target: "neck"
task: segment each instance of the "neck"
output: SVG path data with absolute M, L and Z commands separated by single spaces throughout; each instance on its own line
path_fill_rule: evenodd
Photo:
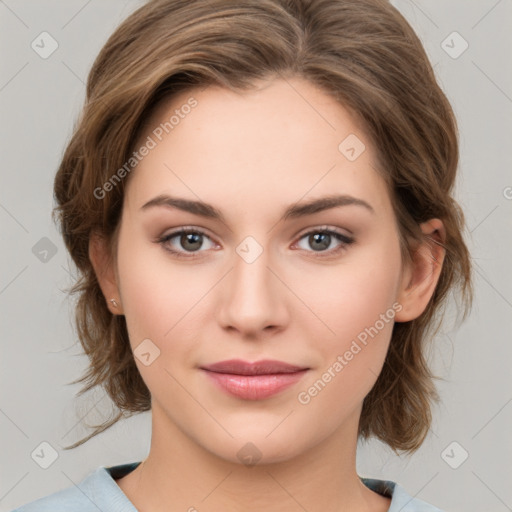
M 350 421 L 319 444 L 291 458 L 277 462 L 246 465 L 221 458 L 207 450 L 182 432 L 154 402 L 152 412 L 152 435 L 150 452 L 146 460 L 127 476 L 117 481 L 119 486 L 138 510 L 156 512 L 165 511 L 212 512 L 221 510 L 225 512 L 288 511 L 306 510 L 310 512 L 362 512 L 371 511 L 384 512 L 388 510 L 390 500 L 368 489 L 360 480 L 356 472 L 356 455 L 358 410 Z

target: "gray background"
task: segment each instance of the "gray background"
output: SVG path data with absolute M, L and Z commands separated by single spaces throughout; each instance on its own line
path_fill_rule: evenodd
M 53 177 L 85 95 L 85 79 L 95 56 L 119 22 L 142 3 L 134 0 L 76 0 L 61 2 L 46 0 L 0 0 L 0 56 L 1 161 L 0 216 L 2 232 L 0 295 L 2 342 L 0 416 L 1 438 L 0 512 L 77 483 L 97 467 L 142 460 L 149 452 L 150 413 L 129 418 L 72 452 L 60 448 L 86 435 L 81 418 L 94 425 L 111 407 L 101 391 L 77 400 L 74 396 L 80 387 L 67 384 L 82 374 L 87 362 L 80 352 L 71 321 L 72 305 L 61 290 L 71 284 L 74 268 L 51 218 Z M 430 356 L 435 373 L 444 379 L 437 384 L 443 401 L 434 411 L 434 421 L 431 433 L 419 451 L 411 457 L 398 457 L 376 440 L 359 447 L 358 470 L 361 475 L 398 481 L 409 493 L 449 511 L 512 511 L 511 459 L 512 388 L 510 384 L 512 284 L 510 266 L 512 259 L 511 229 L 512 187 L 511 159 L 512 93 L 511 41 L 512 2 L 508 0 L 415 0 L 393 2 L 411 23 L 425 45 L 440 82 L 453 105 L 460 127 L 461 158 L 457 197 L 465 210 L 471 235 L 468 240 L 475 268 L 476 301 L 470 318 L 458 328 L 452 306 L 443 331 L 436 337 Z M 44 60 L 30 46 L 43 30 L 49 32 L 59 45 L 53 54 Z M 59 456 L 47 469 L 42 469 L 30 455 L 46 440 Z M 462 41 L 449 35 L 457 31 L 470 46 L 455 59 L 441 45 L 450 45 L 452 54 L 461 50 Z M 54 245 L 56 253 L 41 257 L 40 248 Z

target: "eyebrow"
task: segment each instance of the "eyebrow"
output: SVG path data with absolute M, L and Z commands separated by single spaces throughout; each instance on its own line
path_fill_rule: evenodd
M 281 220 L 297 218 L 317 213 L 326 210 L 338 207 L 353 205 L 363 207 L 374 215 L 375 211 L 371 205 L 364 200 L 348 195 L 331 195 L 301 203 L 297 203 L 288 207 L 283 214 Z M 144 211 L 154 207 L 173 207 L 183 211 L 207 218 L 218 220 L 225 223 L 225 218 L 221 211 L 209 204 L 204 202 L 169 196 L 169 195 L 162 194 L 153 198 L 144 204 L 140 209 Z

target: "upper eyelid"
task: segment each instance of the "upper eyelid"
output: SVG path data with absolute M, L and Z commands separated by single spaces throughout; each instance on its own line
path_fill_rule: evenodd
M 306 228 L 295 235 L 295 237 L 302 237 L 309 233 L 314 232 L 330 231 L 347 237 L 348 238 L 353 238 L 353 233 L 346 228 L 342 228 L 325 224 L 319 225 L 307 228 Z M 342 232 L 346 231 L 347 233 Z

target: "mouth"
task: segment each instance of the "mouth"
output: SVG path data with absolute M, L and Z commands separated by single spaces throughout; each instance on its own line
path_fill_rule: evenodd
M 240 360 L 228 360 L 201 367 L 210 380 L 223 391 L 235 397 L 247 400 L 261 400 L 272 396 L 288 388 L 299 381 L 310 368 L 302 367 L 275 360 L 264 360 L 251 363 Z

